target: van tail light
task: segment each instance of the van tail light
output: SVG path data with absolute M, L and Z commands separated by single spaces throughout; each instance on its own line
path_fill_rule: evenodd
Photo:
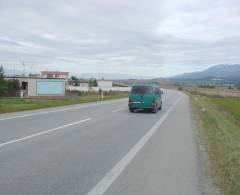
M 154 99 L 154 101 L 152 101 L 152 107 L 155 107 L 153 108 L 157 107 L 157 103 Z
M 129 105 L 133 103 L 132 102 L 130 99 L 128 103 Z

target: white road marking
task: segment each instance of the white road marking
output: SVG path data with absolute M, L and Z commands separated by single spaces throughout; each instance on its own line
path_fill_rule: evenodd
M 79 124 L 80 123 L 81 123 L 91 120 L 91 118 L 89 118 L 82 120 L 78 121 L 65 125 L 55 128 L 47 130 L 34 134 L 27 136 L 17 139 L 13 140 L 3 143 L 0 144 L 0 148 L 5 146 L 11 144 L 25 140 L 36 137 L 42 135 L 50 133 L 64 128 Z
M 58 112 L 62 111 L 73 110 L 84 108 L 88 108 L 89 107 L 101 105 L 111 103 L 113 102 L 99 102 L 97 103 L 96 103 L 88 105 L 83 105 L 76 107 L 66 108 L 55 110 L 46 111 L 37 113 L 27 114 L 15 116 L 4 118 L 0 118 L 0 121 L 9 120 L 19 118 L 29 117 L 32 116 L 41 115 L 45 114 Z M 116 101 L 116 100 L 114 101 L 115 103 Z M 117 100 L 119 101 L 120 101 L 122 100 Z
M 120 108 L 112 111 L 113 113 L 118 112 L 119 112 L 126 109 L 127 108 Z
M 181 95 L 169 109 L 154 125 L 137 143 L 118 163 L 107 173 L 97 185 L 93 187 L 91 191 L 86 194 L 89 195 L 103 195 L 108 189 L 111 185 L 118 177 L 124 170 L 133 159 L 154 134 L 158 129 L 171 112 L 177 104 L 181 98 Z

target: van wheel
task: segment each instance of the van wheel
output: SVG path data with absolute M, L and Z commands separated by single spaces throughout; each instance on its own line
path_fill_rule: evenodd
M 133 108 L 129 108 L 129 110 L 132 114 L 134 111 L 134 109 Z
M 158 109 L 156 108 L 155 107 L 152 111 L 154 112 L 152 113 L 157 113 Z
M 162 103 L 161 106 L 157 109 L 162 110 Z

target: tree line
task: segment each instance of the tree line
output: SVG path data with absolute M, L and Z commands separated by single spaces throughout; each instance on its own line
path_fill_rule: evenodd
M 11 97 L 18 96 L 18 95 L 20 88 L 19 81 L 15 79 L 8 80 L 4 79 L 5 75 L 4 77 L 4 70 L 2 64 L 0 67 L 0 97 Z
M 74 86 L 79 86 L 80 84 L 80 79 L 75 76 L 73 76 L 71 77 L 72 83 Z M 96 79 L 92 79 L 88 80 L 88 83 L 89 87 L 97 87 L 98 86 L 97 81 Z

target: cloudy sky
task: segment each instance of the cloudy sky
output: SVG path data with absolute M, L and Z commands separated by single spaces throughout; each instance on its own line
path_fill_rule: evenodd
M 164 77 L 186 72 L 204 69 L 215 64 L 240 63 L 240 0 L 234 0 L 107 0 L 5 0 L 0 0 L 0 63 L 9 68 L 21 69 L 23 60 L 28 71 L 34 72 L 42 70 L 60 70 L 69 71 L 73 74 L 92 73 L 116 73 L 131 74 L 154 77 Z

